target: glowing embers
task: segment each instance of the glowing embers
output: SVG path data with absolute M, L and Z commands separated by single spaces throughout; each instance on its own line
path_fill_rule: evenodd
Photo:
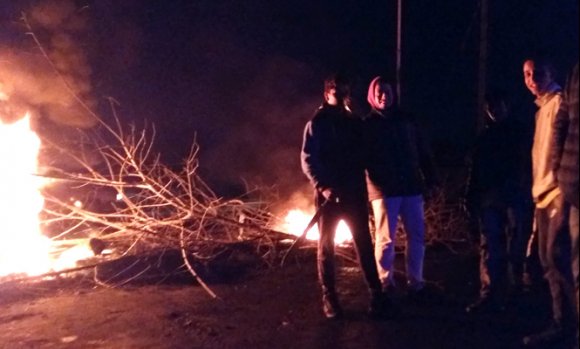
M 38 165 L 38 154 L 41 143 L 39 138 L 30 128 L 30 119 L 28 115 L 13 124 L 0 123 L 0 275 L 5 275 L 13 273 L 25 273 L 31 275 L 39 274 L 47 270 L 50 263 L 49 256 L 50 240 L 41 234 L 39 226 L 39 214 L 43 208 L 44 200 L 40 191 L 44 181 L 41 177 L 36 176 Z
M 293 209 L 288 212 L 280 229 L 281 230 L 293 235 L 299 236 L 303 232 L 314 213 L 309 214 L 299 209 Z M 350 229 L 342 219 L 337 226 L 334 240 L 337 245 L 345 243 L 352 240 L 352 235 Z M 316 224 L 312 229 L 309 230 L 306 236 L 306 239 L 311 240 L 318 240 L 320 235 Z

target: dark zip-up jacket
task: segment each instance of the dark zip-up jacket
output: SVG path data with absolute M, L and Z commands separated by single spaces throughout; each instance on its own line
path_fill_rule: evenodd
M 426 143 L 414 123 L 407 114 L 396 110 L 387 111 L 382 114 L 373 109 L 364 120 L 364 130 L 367 153 L 367 179 L 369 195 L 369 201 L 383 197 L 410 196 L 422 194 L 426 188 L 437 184 L 438 180 L 432 156 Z
M 505 207 L 521 201 L 529 196 L 531 181 L 531 142 L 528 138 L 523 125 L 514 119 L 509 118 L 491 124 L 478 137 L 472 153 L 472 167 L 467 196 L 470 203 L 476 207 L 487 207 L 492 206 Z
M 364 174 L 364 155 L 362 133 L 362 120 L 354 115 L 349 111 L 341 107 L 332 106 L 324 103 L 305 127 L 301 156 L 302 169 L 315 188 L 320 192 L 326 189 L 331 189 L 339 196 L 346 194 L 359 194 L 366 193 Z

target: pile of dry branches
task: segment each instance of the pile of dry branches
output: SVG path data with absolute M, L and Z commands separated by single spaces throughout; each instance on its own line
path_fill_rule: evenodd
M 198 146 L 194 143 L 180 170 L 174 170 L 163 164 L 152 149 L 154 130 L 136 132 L 134 127 L 126 133 L 115 115 L 116 125 L 115 129 L 100 120 L 100 137 L 95 134 L 85 136 L 91 139 L 92 149 L 80 147 L 74 150 L 59 149 L 60 154 L 66 154 L 81 170 L 74 171 L 54 170 L 46 176 L 61 182 L 69 183 L 71 187 L 84 188 L 93 193 L 108 193 L 108 200 L 98 205 L 76 202 L 51 194 L 49 189 L 45 195 L 46 203 L 43 217 L 45 226 L 59 226 L 61 231 L 53 237 L 53 241 L 61 241 L 63 246 L 69 241 L 89 240 L 94 252 L 98 254 L 105 249 L 113 251 L 110 258 L 151 253 L 162 250 L 179 250 L 190 273 L 214 296 L 195 270 L 193 261 L 208 261 L 227 250 L 242 245 L 251 246 L 266 263 L 272 263 L 278 255 L 278 242 L 290 236 L 270 229 L 273 218 L 266 202 L 257 201 L 249 202 L 236 199 L 223 199 L 214 193 L 198 174 Z
M 154 127 L 140 129 L 123 127 L 115 111 L 115 102 L 111 100 L 112 122 L 106 122 L 83 100 L 78 87 L 53 59 L 33 30 L 31 23 L 23 12 L 22 20 L 27 32 L 54 73 L 59 82 L 83 112 L 93 118 L 98 126 L 83 133 L 78 144 L 63 146 L 63 140 L 51 140 L 41 136 L 45 153 L 56 154 L 62 166 L 48 164 L 40 175 L 65 188 L 65 195 L 54 190 L 54 184 L 44 191 L 45 207 L 41 215 L 44 227 L 52 239 L 56 256 L 84 244 L 89 245 L 97 257 L 95 265 L 128 256 L 143 256 L 170 250 L 180 252 L 185 267 L 210 294 L 215 297 L 196 271 L 196 265 L 213 259 L 233 249 L 250 250 L 265 263 L 272 264 L 278 256 L 279 242 L 292 236 L 271 229 L 274 217 L 270 213 L 268 200 L 261 200 L 258 193 L 249 193 L 242 199 L 222 199 L 198 175 L 198 146 L 195 141 L 181 168 L 176 170 L 163 164 L 153 149 Z M 77 200 L 70 200 L 69 192 L 86 192 Z M 67 273 L 66 269 L 51 274 Z M 250 196 L 259 198 L 251 200 Z

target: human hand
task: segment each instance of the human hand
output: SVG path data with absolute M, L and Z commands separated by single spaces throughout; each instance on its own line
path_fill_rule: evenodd
M 322 193 L 323 197 L 327 200 L 325 201 L 334 202 L 339 202 L 338 197 L 333 189 L 327 188 L 322 191 Z
M 325 188 L 322 192 L 323 197 L 327 200 L 331 200 L 330 199 L 333 195 L 334 194 L 332 189 L 328 188 L 326 190 Z

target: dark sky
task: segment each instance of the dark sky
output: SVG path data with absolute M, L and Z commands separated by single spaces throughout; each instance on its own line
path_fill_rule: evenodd
M 321 81 L 330 71 L 343 70 L 354 76 L 357 111 L 366 112 L 365 96 L 367 83 L 377 74 L 393 75 L 395 56 L 396 0 L 362 1 L 180 0 L 112 0 L 72 1 L 89 24 L 79 33 L 77 42 L 86 52 L 91 71 L 92 92 L 101 114 L 109 113 L 102 97 L 110 95 L 121 103 L 120 114 L 124 121 L 140 123 L 145 120 L 155 123 L 158 135 L 157 146 L 167 164 L 177 163 L 183 158 L 195 136 L 201 147 L 201 167 L 208 180 L 227 193 L 244 182 L 278 186 L 284 196 L 306 183 L 297 162 L 303 127 L 321 101 Z M 414 113 L 430 135 L 436 150 L 464 149 L 473 133 L 476 99 L 477 54 L 479 27 L 476 2 L 460 0 L 432 1 L 404 1 L 403 32 L 403 107 Z M 556 64 L 564 73 L 578 60 L 578 0 L 541 1 L 490 0 L 489 84 L 503 86 L 513 97 L 514 109 L 523 114 L 532 114 L 532 99 L 523 86 L 520 66 L 526 55 L 539 51 L 551 52 Z M 2 22 L 17 21 L 19 13 L 50 1 L 17 1 L 0 5 Z M 28 40 L 14 31 L 9 36 L 0 34 L 0 40 Z

